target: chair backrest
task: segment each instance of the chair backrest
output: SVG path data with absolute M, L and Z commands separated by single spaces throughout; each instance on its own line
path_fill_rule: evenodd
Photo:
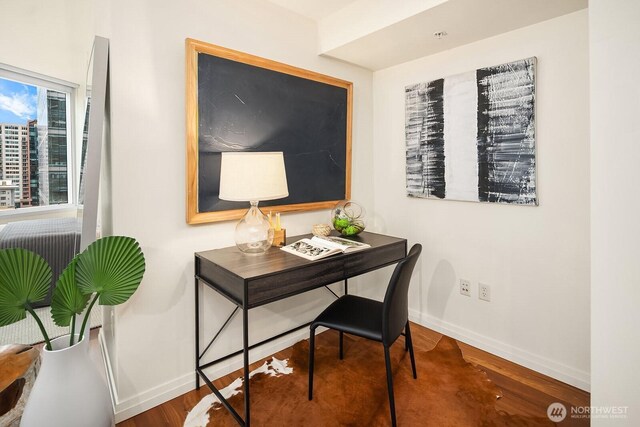
M 389 345 L 395 341 L 402 332 L 408 319 L 408 292 L 411 276 L 422 249 L 421 244 L 415 244 L 410 250 L 407 256 L 397 264 L 391 277 L 385 296 L 383 303 L 382 336 L 384 345 Z

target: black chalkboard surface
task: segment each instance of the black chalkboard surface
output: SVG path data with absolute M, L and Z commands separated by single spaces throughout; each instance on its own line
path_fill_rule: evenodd
M 221 153 L 232 151 L 283 151 L 289 191 L 288 198 L 261 202 L 260 206 L 271 206 L 278 210 L 326 207 L 349 196 L 350 156 L 350 130 L 351 84 L 337 79 L 335 85 L 330 82 L 332 78 L 248 55 L 225 57 L 217 50 L 212 53 L 196 49 L 197 75 L 197 214 L 247 209 L 249 203 L 231 202 L 218 199 Z

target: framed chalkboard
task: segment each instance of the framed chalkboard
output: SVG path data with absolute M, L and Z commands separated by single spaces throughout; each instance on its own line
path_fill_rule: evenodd
M 283 151 L 290 195 L 287 198 L 259 203 L 261 207 L 280 212 L 329 208 L 334 206 L 336 202 L 350 197 L 351 155 L 352 83 L 255 56 L 194 40 L 186 39 L 187 182 L 187 222 L 191 224 L 238 219 L 246 212 L 249 204 L 219 200 L 220 165 L 221 153 L 231 151 Z

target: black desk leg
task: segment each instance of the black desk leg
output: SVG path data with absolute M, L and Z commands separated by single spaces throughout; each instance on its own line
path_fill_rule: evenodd
M 195 359 L 196 381 L 196 391 L 200 386 L 200 379 L 198 371 L 199 367 L 199 356 L 200 352 L 199 337 L 199 281 L 196 277 L 195 282 Z
M 243 307 L 243 341 L 244 371 L 244 402 L 245 410 L 244 414 L 245 426 L 248 427 L 250 426 L 250 407 L 249 384 L 249 348 L 248 325 L 248 309 L 245 304 Z
M 344 293 L 345 295 L 348 294 L 348 279 L 344 279 Z

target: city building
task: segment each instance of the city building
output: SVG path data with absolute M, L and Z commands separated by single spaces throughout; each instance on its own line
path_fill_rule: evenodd
M 17 187 L 14 195 L 15 201 L 19 202 L 22 200 L 23 190 L 22 182 L 23 174 L 23 146 L 27 144 L 28 136 L 28 129 L 26 125 L 12 124 L 6 124 L 0 124 L 0 168 L 1 174 L 0 178 L 4 180 L 11 180 Z
M 38 166 L 39 162 L 37 146 L 38 146 L 38 133 L 37 120 L 32 120 L 27 122 L 28 132 L 29 160 L 29 184 L 30 206 L 39 206 L 39 177 Z
M 16 187 L 13 198 L 18 207 L 25 207 L 68 203 L 68 138 L 67 123 L 68 111 L 67 94 L 44 88 L 37 87 L 37 120 L 28 120 L 25 124 L 7 123 L 0 124 L 0 180 L 11 180 L 12 185 Z
M 30 168 L 30 159 L 29 136 L 29 127 L 27 121 L 26 131 L 20 142 L 21 179 L 20 184 L 21 190 L 20 207 L 27 207 L 31 206 Z
M 67 95 L 63 93 L 39 87 L 37 93 L 37 116 L 38 196 L 39 205 L 63 204 L 68 202 L 68 170 L 67 147 Z
M 18 190 L 18 186 L 13 184 L 11 180 L 0 180 L 0 210 L 15 209 L 16 199 L 15 195 L 17 190 Z
M 25 124 L 5 123 L 0 124 L 0 180 L 10 180 L 16 188 L 12 198 L 18 207 L 41 206 L 66 203 L 69 201 L 68 192 L 69 184 L 67 138 L 68 138 L 67 123 L 68 109 L 67 94 L 44 88 L 38 87 L 37 104 L 38 120 L 28 120 Z

